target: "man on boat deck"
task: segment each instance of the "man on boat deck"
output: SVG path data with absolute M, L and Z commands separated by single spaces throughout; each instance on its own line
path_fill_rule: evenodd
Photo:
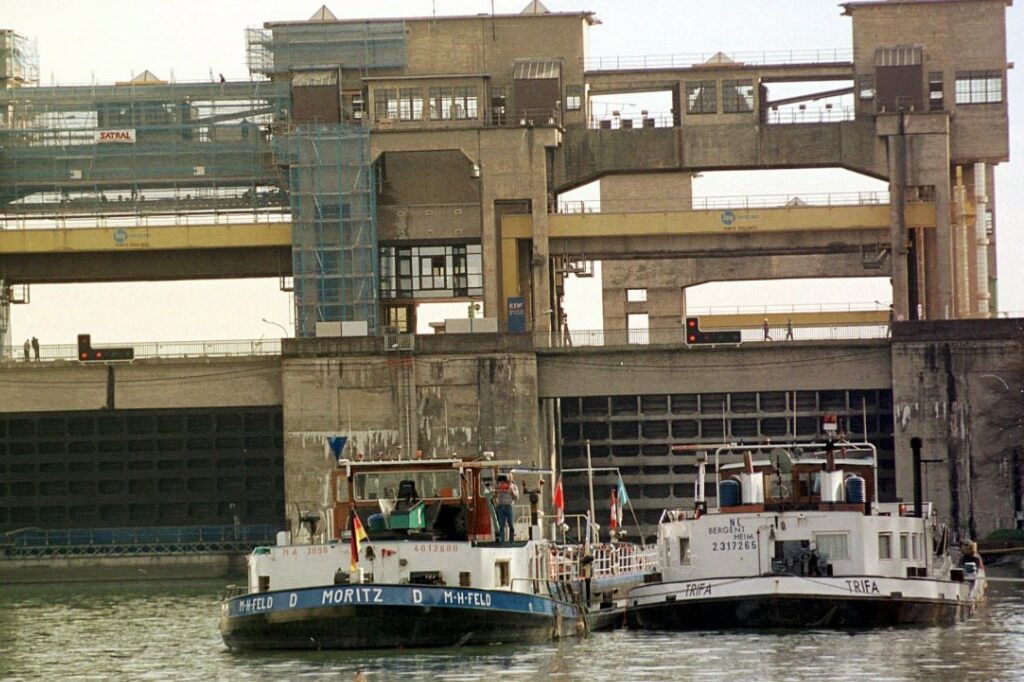
M 498 526 L 496 541 L 500 544 L 506 541 L 506 528 L 508 531 L 508 541 L 514 541 L 515 537 L 513 505 L 520 495 L 511 473 L 508 474 L 499 474 L 497 478 L 496 511 Z

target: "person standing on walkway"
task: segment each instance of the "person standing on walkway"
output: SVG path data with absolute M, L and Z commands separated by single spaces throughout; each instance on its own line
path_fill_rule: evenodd
M 31 339 L 31 345 L 34 355 L 34 359 L 39 362 L 40 358 L 40 345 L 37 337 L 33 336 Z
M 763 341 L 772 341 L 770 334 L 770 329 L 769 322 L 767 316 L 763 320 Z
M 785 339 L 789 341 L 794 340 L 793 327 L 791 318 L 787 318 L 786 331 L 786 335 Z
M 31 343 L 29 339 L 26 339 L 23 345 L 24 357 L 25 361 L 28 361 L 30 358 Z
M 514 518 L 513 505 L 520 495 L 511 473 L 508 474 L 499 474 L 497 481 L 497 493 L 495 497 L 498 527 L 497 540 L 498 544 L 505 542 L 507 528 L 509 543 L 515 540 Z

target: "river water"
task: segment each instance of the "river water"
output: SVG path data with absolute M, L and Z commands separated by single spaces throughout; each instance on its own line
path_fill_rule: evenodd
M 227 651 L 217 632 L 220 584 L 204 582 L 0 586 L 0 679 L 99 680 L 117 679 L 236 680 L 318 679 L 347 680 L 569 680 L 787 680 L 1001 680 L 1024 679 L 1024 584 L 993 584 L 988 601 L 970 622 L 948 627 L 887 629 L 865 632 L 810 631 L 806 632 L 598 633 L 585 640 L 529 647 L 494 647 L 454 650 L 358 652 L 288 652 L 268 654 L 238 654 Z

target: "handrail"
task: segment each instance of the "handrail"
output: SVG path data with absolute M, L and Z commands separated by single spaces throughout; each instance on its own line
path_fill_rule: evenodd
M 845 63 L 853 61 L 853 48 L 822 48 L 817 49 L 783 50 L 752 52 L 708 52 L 681 54 L 606 56 L 589 57 L 584 60 L 584 71 L 598 71 L 706 67 L 712 68 L 721 66 L 807 64 L 820 63 Z M 731 61 L 715 62 L 718 56 L 722 56 Z
M 135 359 L 164 358 L 194 358 L 264 356 L 281 355 L 281 340 L 277 338 L 262 338 L 246 340 L 212 340 L 157 342 L 135 342 L 99 344 L 96 347 L 129 346 L 133 348 Z M 68 344 L 40 345 L 39 361 L 77 361 L 78 345 Z M 37 362 L 31 349 L 26 353 L 22 346 L 10 346 L 0 349 L 0 358 L 9 361 L 16 361 L 30 363 Z
M 690 198 L 690 207 L 682 207 L 680 196 L 648 197 L 641 199 L 617 199 L 603 202 L 599 199 L 577 200 L 563 200 L 558 203 L 558 213 L 578 213 L 623 212 L 603 210 L 604 203 L 627 207 L 634 211 L 690 211 L 732 208 L 788 208 L 792 209 L 839 206 L 887 205 L 889 200 L 888 191 L 859 191 L 855 192 L 815 192 L 795 194 L 716 195 Z M 669 205 L 675 204 L 679 208 L 650 209 L 652 205 L 657 205 L 660 200 Z

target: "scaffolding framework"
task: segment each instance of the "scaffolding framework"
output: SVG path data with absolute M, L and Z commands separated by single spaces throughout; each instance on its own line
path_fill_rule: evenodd
M 365 69 L 404 66 L 406 62 L 406 30 L 404 21 L 387 21 L 383 22 L 307 22 L 272 24 L 265 28 L 249 28 L 246 33 L 247 61 L 251 73 L 269 76 L 303 69 L 324 67 Z
M 365 321 L 369 335 L 379 331 L 379 269 L 374 178 L 370 159 L 369 130 L 361 126 L 335 124 L 327 126 L 299 126 L 280 140 L 279 157 L 288 162 L 292 220 L 293 275 L 297 336 L 314 337 L 317 322 L 342 322 Z
M 287 206 L 287 196 L 273 154 L 273 132 L 289 120 L 290 105 L 288 85 L 262 81 L 221 83 L 133 83 L 114 85 L 12 88 L 0 91 L 0 220 L 7 222 L 124 215 L 173 215 L 278 209 Z
M 37 45 L 35 41 L 13 31 L 0 29 L 0 89 L 34 84 L 38 83 L 39 67 Z

